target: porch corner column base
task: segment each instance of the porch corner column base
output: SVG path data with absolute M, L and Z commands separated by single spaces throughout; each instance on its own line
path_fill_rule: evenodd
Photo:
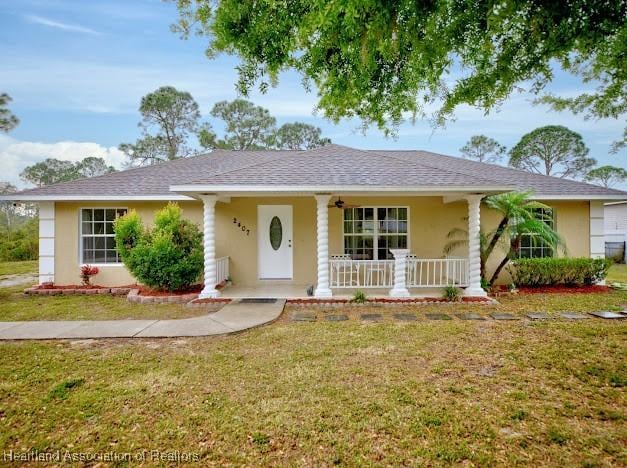
M 410 297 L 409 289 L 405 288 L 403 289 L 391 289 L 389 293 L 390 297 L 396 297 L 401 298 L 406 297 Z
M 200 299 L 217 298 L 221 296 L 221 295 L 220 291 L 214 288 L 215 289 L 208 289 L 204 288 L 201 292 L 198 297 Z
M 332 291 L 329 289 L 316 289 L 314 293 L 314 297 L 319 298 L 328 298 L 332 297 Z
M 482 288 L 474 288 L 468 287 L 463 291 L 463 296 L 468 297 L 487 297 L 488 295 L 486 291 Z

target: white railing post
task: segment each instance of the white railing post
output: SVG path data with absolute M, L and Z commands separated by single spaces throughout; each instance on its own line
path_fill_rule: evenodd
M 390 251 L 394 257 L 394 283 L 393 287 L 390 291 L 390 296 L 395 297 L 409 297 L 410 295 L 406 285 L 407 256 L 409 253 L 409 249 L 390 249 Z
M 332 292 L 329 286 L 329 257 L 328 234 L 328 206 L 331 196 L 330 194 L 316 194 L 315 197 L 317 204 L 317 286 L 314 293 L 314 297 L 332 297 Z
M 477 194 L 466 196 L 469 211 L 468 226 L 469 247 L 468 256 L 469 269 L 468 286 L 464 292 L 464 296 L 480 296 L 484 297 L 488 295 L 481 286 L 481 278 L 480 257 L 481 253 L 480 248 L 480 205 L 483 195 Z
M 215 206 L 217 199 L 216 194 L 204 194 L 200 196 L 203 202 L 204 258 L 204 287 L 198 298 L 216 298 L 220 296 L 220 292 L 215 287 L 218 282 L 217 277 L 215 251 Z

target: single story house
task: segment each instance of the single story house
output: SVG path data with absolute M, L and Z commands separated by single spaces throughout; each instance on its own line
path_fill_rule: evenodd
M 205 264 L 203 297 L 217 297 L 221 292 L 215 286 L 228 277 L 234 284 L 221 293 L 225 295 L 302 297 L 310 284 L 316 297 L 328 297 L 355 289 L 368 289 L 398 297 L 427 294 L 431 290 L 453 284 L 463 288 L 468 296 L 485 296 L 480 284 L 479 229 L 491 230 L 499 221 L 498 214 L 479 206 L 483 196 L 517 190 L 533 190 L 535 198 L 549 205 L 552 222 L 565 241 L 570 256 L 600 257 L 604 255 L 604 202 L 627 200 L 626 192 L 423 151 L 361 150 L 333 144 L 308 151 L 216 151 L 206 154 L 75 181 L 26 190 L 1 198 L 39 204 L 40 222 L 39 282 L 77 284 L 80 264 L 96 264 L 101 270 L 95 282 L 104 285 L 124 285 L 136 282 L 121 263 L 114 246 L 113 220 L 132 208 L 148 223 L 156 211 L 169 201 L 178 201 L 186 217 L 201 225 L 204 233 Z M 451 257 L 443 254 L 448 232 L 455 227 L 469 231 L 469 244 Z M 553 255 L 552 249 L 529 242 L 523 246 L 522 255 L 530 257 Z

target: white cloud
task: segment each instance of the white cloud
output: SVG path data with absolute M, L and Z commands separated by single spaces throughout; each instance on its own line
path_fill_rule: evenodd
M 83 34 L 99 35 L 99 32 L 89 28 L 79 25 L 61 22 L 44 17 L 35 15 L 28 15 L 24 18 L 30 22 L 54 28 L 59 29 L 70 32 L 75 32 Z
M 64 141 L 53 143 L 47 143 L 22 141 L 6 136 L 0 135 L 0 159 L 3 169 L 0 179 L 11 183 L 17 186 L 24 186 L 24 182 L 20 180 L 19 175 L 25 167 L 29 166 L 48 158 L 53 158 L 77 162 L 88 156 L 103 157 L 108 164 L 120 169 L 124 160 L 124 154 L 115 147 L 106 147 L 97 143 L 87 142 Z

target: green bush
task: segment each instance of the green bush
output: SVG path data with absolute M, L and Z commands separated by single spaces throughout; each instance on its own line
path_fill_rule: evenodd
M 535 259 L 519 259 L 513 262 L 509 270 L 515 284 L 519 286 L 545 286 L 562 284 L 569 285 L 590 285 L 602 280 L 607 276 L 608 270 L 612 263 L 610 259 L 570 258 L 539 258 Z
M 354 292 L 353 297 L 350 302 L 352 302 L 360 304 L 366 303 L 368 300 L 366 295 L 364 291 L 360 290 L 358 290 Z
M 0 261 L 13 261 L 36 260 L 38 257 L 38 245 L 39 239 L 38 222 L 38 218 L 33 218 L 24 222 L 16 229 L 10 233 L 5 229 L 0 230 Z
M 456 302 L 460 301 L 461 297 L 461 293 L 460 289 L 454 286 L 450 285 L 444 288 L 443 293 L 443 298 L 450 302 Z
M 155 214 L 155 224 L 153 229 L 145 228 L 136 212 L 132 210 L 115 221 L 115 230 L 116 246 L 125 265 L 134 276 L 142 283 L 153 288 L 170 291 L 183 289 L 195 283 L 199 278 L 203 270 L 202 234 L 196 225 L 182 218 L 180 208 L 175 203 L 170 203 Z

